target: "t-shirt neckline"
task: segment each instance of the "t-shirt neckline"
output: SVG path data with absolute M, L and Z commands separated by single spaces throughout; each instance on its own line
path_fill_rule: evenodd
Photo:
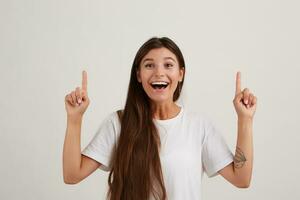
M 168 119 L 163 120 L 157 119 L 153 119 L 154 121 L 155 122 L 161 125 L 169 125 L 175 121 L 176 121 L 182 116 L 183 112 L 183 108 L 182 106 L 178 106 L 180 107 L 180 111 L 179 112 L 175 117 Z

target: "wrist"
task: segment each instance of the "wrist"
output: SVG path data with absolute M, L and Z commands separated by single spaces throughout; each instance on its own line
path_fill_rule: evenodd
M 245 117 L 238 117 L 238 123 L 244 123 L 249 124 L 253 124 L 253 118 Z
M 82 122 L 82 116 L 78 115 L 74 116 L 75 115 L 67 115 L 67 122 L 70 123 L 77 123 L 75 124 L 80 123 Z
M 238 127 L 239 130 L 243 130 L 242 132 L 248 132 L 244 130 L 253 129 L 252 128 L 253 126 L 253 120 L 248 118 L 239 118 L 237 123 Z
M 238 116 L 238 121 L 251 122 L 253 122 L 253 117 L 245 116 Z

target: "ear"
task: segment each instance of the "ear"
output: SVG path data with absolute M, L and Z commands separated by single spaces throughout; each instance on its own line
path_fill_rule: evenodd
M 181 67 L 179 71 L 180 73 L 180 78 L 179 81 L 180 79 L 180 83 L 183 79 L 185 72 L 185 68 L 183 67 Z
M 141 82 L 140 71 L 138 70 L 136 70 L 136 74 L 138 82 L 142 83 Z

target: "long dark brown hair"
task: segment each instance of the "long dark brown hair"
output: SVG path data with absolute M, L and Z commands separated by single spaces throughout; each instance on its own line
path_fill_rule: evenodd
M 160 140 L 158 132 L 153 122 L 153 114 L 151 110 L 150 100 L 143 88 L 142 84 L 138 82 L 137 75 L 137 71 L 143 58 L 150 50 L 165 47 L 176 55 L 180 68 L 185 69 L 185 64 L 183 56 L 177 45 L 170 39 L 166 37 L 152 37 L 142 45 L 135 56 L 132 67 L 130 80 L 126 102 L 124 110 L 117 111 L 121 124 L 121 132 L 116 147 L 113 152 L 111 167 L 108 180 L 109 190 L 106 197 L 110 200 L 148 200 L 151 194 L 155 199 L 166 200 L 167 196 L 162 173 L 159 153 L 160 145 Z M 173 102 L 177 101 L 180 95 L 184 80 L 184 75 L 182 82 L 179 82 L 173 96 Z

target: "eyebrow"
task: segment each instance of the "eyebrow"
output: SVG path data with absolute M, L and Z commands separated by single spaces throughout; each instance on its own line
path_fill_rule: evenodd
M 155 59 L 150 58 L 146 58 L 142 63 L 146 62 L 147 61 L 152 61 Z M 176 63 L 175 59 L 171 57 L 164 57 L 165 61 L 167 59 L 171 59 L 172 60 Z

